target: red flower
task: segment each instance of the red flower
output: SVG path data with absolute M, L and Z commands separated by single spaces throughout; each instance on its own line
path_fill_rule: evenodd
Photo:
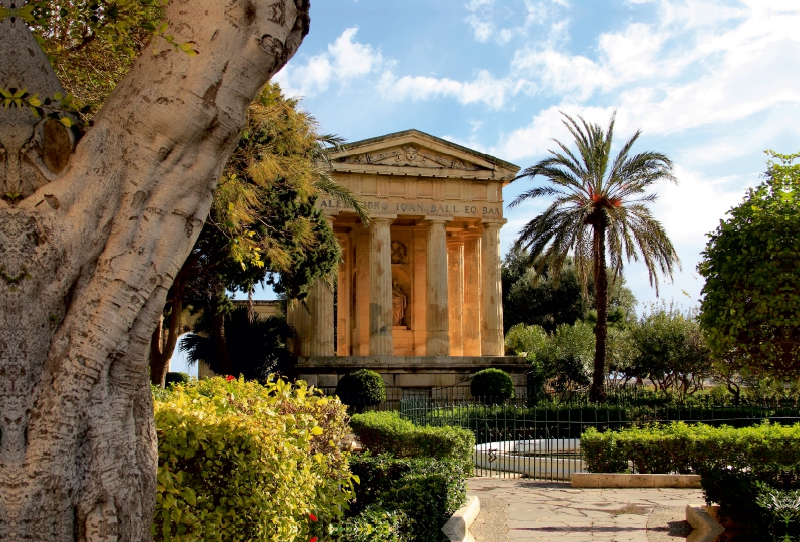
M 235 377 L 231 375 L 227 375 L 229 376 L 226 376 L 226 381 L 230 381 L 235 380 Z
M 309 542 L 316 542 L 318 538 L 315 536 L 311 538 Z
M 309 518 L 313 521 L 315 522 L 319 520 L 318 519 L 313 513 L 309 513 Z

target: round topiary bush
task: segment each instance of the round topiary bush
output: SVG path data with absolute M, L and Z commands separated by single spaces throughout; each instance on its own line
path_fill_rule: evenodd
M 510 375 L 499 369 L 490 368 L 479 371 L 475 374 L 470 385 L 470 391 L 473 397 L 479 398 L 485 403 L 499 404 L 509 399 L 514 397 L 514 385 Z
M 165 387 L 169 388 L 171 385 L 178 384 L 185 384 L 190 382 L 191 378 L 187 373 L 181 372 L 167 372 L 165 379 Z
M 365 406 L 374 406 L 386 400 L 386 387 L 382 378 L 377 372 L 366 369 L 360 369 L 343 376 L 340 380 L 337 386 L 336 393 L 343 403 L 353 408 L 358 412 L 362 412 Z

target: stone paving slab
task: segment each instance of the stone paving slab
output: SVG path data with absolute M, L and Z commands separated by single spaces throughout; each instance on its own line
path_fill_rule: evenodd
M 508 479 L 486 477 L 468 479 L 469 493 L 480 497 L 482 510 L 472 530 L 477 542 L 511 542 L 534 541 L 583 542 L 651 542 L 667 540 L 683 540 L 672 533 L 680 533 L 674 511 L 687 505 L 703 502 L 702 491 L 694 489 L 651 488 L 623 489 L 597 489 L 573 488 L 567 483 L 547 483 L 518 478 Z M 483 512 L 484 498 L 493 500 L 495 510 L 492 516 Z M 648 536 L 648 518 L 655 509 L 660 511 L 650 526 L 651 536 Z M 505 520 L 505 533 L 496 523 L 489 532 L 486 524 Z M 500 513 L 497 509 L 503 503 L 507 506 Z M 673 513 L 665 513 L 665 509 L 671 509 Z

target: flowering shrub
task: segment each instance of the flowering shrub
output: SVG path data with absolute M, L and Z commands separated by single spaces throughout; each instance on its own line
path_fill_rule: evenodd
M 196 541 L 249 540 L 272 541 L 309 541 L 312 518 L 329 522 L 337 519 L 353 497 L 353 477 L 347 463 L 347 454 L 340 451 L 338 444 L 346 432 L 345 409 L 340 402 L 312 392 L 302 383 L 296 386 L 281 380 L 269 381 L 265 386 L 240 379 L 214 378 L 173 387 L 173 392 L 155 400 L 155 417 L 158 440 L 157 504 L 153 530 L 156 540 Z

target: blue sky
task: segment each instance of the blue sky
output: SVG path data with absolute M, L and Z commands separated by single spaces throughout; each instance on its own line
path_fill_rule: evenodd
M 745 188 L 758 183 L 765 168 L 765 148 L 786 154 L 800 150 L 800 0 L 312 0 L 311 31 L 295 57 L 276 77 L 288 94 L 302 96 L 304 107 L 318 119 L 322 130 L 355 141 L 412 127 L 527 167 L 546 156 L 554 137 L 567 143 L 569 135 L 561 124 L 560 111 L 606 125 L 613 110 L 617 111 L 616 142 L 621 142 L 639 129 L 644 132 L 634 149 L 665 152 L 674 161 L 678 185 L 658 186 L 659 200 L 651 207 L 675 244 L 683 265 L 672 282 L 662 281 L 660 299 L 695 307 L 703 284 L 695 269 L 709 233 L 729 208 L 741 201 Z M 508 222 L 501 234 L 504 254 L 522 225 L 545 207 L 545 199 L 505 211 Z M 642 267 L 634 263 L 625 269 L 625 277 L 641 304 L 658 301 Z M 522 179 L 504 189 L 506 203 L 531 184 Z

